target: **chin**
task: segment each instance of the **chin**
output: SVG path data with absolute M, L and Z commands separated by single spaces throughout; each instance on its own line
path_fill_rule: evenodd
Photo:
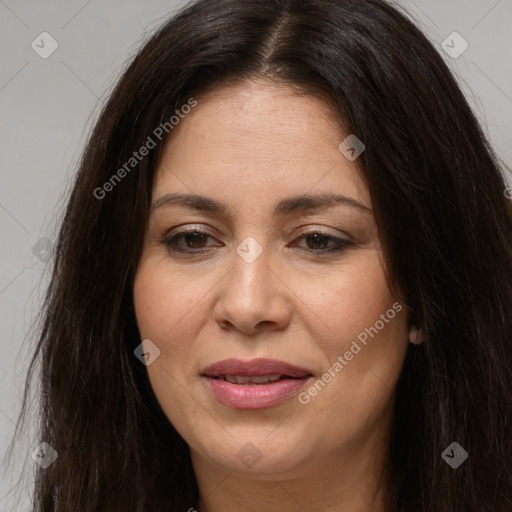
M 297 468 L 303 467 L 306 458 L 304 453 L 297 452 L 300 445 L 304 451 L 304 443 L 298 441 L 294 444 L 289 437 L 286 442 L 280 439 L 273 440 L 267 437 L 267 433 L 261 434 L 254 431 L 252 436 L 246 429 L 244 434 L 239 435 L 230 431 L 232 435 L 229 440 L 223 439 L 218 442 L 213 441 L 207 445 L 200 446 L 200 450 L 190 449 L 199 463 L 204 459 L 208 459 L 209 463 L 219 467 L 230 473 L 238 473 L 260 475 L 262 480 L 267 480 L 271 478 L 268 474 L 293 474 Z

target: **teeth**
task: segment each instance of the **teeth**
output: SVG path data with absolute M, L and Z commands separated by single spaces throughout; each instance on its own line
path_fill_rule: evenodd
M 281 375 L 256 376 L 241 376 L 225 375 L 221 377 L 226 381 L 233 384 L 263 384 L 276 381 L 280 379 Z
M 277 381 L 282 376 L 278 375 L 272 375 L 268 376 L 254 376 L 249 378 L 249 382 L 253 382 L 258 384 Z

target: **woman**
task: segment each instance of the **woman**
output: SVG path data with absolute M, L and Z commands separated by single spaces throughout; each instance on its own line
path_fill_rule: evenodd
M 34 511 L 183 511 L 216 512 L 220 510 L 499 512 L 512 511 L 511 395 L 512 213 L 500 167 L 461 91 L 438 53 L 415 26 L 389 4 L 379 0 L 198 0 L 166 23 L 143 47 L 119 81 L 90 136 L 61 227 L 40 338 L 28 377 L 26 397 L 33 365 L 41 357 L 41 437 L 59 456 L 37 472 Z

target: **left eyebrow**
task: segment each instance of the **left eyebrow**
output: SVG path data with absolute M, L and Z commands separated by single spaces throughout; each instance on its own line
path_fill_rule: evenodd
M 346 196 L 334 194 L 319 194 L 315 195 L 307 194 L 287 198 L 279 201 L 274 208 L 274 217 L 282 217 L 299 212 L 305 212 L 339 206 L 355 208 L 366 214 L 372 214 L 372 210 L 366 206 L 354 199 Z M 229 210 L 228 206 L 224 203 L 209 197 L 193 194 L 188 194 L 172 193 L 163 196 L 151 204 L 151 210 L 154 211 L 163 206 L 178 205 L 185 206 L 200 211 L 221 215 L 227 215 Z

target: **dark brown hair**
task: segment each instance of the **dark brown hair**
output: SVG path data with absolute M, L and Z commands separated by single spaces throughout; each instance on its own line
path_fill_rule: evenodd
M 33 511 L 185 511 L 197 505 L 198 490 L 187 446 L 163 413 L 149 385 L 146 369 L 133 354 L 141 342 L 134 316 L 132 285 L 148 217 L 153 177 L 163 140 L 100 200 L 95 194 L 149 137 L 193 96 L 197 101 L 208 88 L 262 77 L 307 93 L 328 95 L 350 131 L 367 146 L 358 161 L 370 193 L 390 283 L 401 292 L 423 333 L 424 344 L 409 347 L 397 390 L 396 408 L 389 457 L 388 509 L 395 512 L 511 512 L 512 506 L 512 212 L 501 167 L 444 60 L 417 27 L 400 11 L 381 0 L 199 0 L 182 9 L 149 39 L 124 72 L 103 109 L 85 149 L 61 227 L 37 345 L 26 380 L 22 419 L 35 363 L 40 361 L 40 441 L 49 443 L 60 455 L 48 469 L 37 468 Z M 456 471 L 443 460 L 440 454 L 455 440 L 470 456 Z

